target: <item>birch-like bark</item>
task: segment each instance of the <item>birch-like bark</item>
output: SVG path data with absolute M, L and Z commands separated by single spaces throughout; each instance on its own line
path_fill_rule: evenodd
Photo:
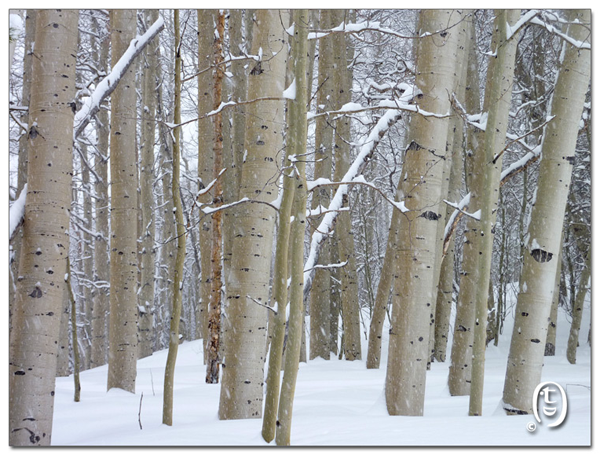
M 576 353 L 579 346 L 579 335 L 584 307 L 585 299 L 590 288 L 591 264 L 591 255 L 589 250 L 586 254 L 585 266 L 581 274 L 575 301 L 575 305 L 572 310 L 572 318 L 567 347 L 567 360 L 572 364 L 576 364 Z
M 236 226 L 230 275 L 226 279 L 229 329 L 226 333 L 228 349 L 224 359 L 219 411 L 219 419 L 260 418 L 262 413 L 264 370 L 267 317 L 266 309 L 254 302 L 267 302 L 269 296 L 270 270 L 275 214 L 272 208 L 264 204 L 246 204 L 239 209 L 240 218 Z M 276 157 L 283 144 L 283 127 L 284 107 L 282 101 L 264 101 L 250 104 L 246 110 L 246 160 L 243 164 L 239 196 L 270 202 L 276 199 L 278 170 Z M 286 35 L 282 25 L 287 23 L 289 12 L 282 10 L 257 10 L 254 28 L 251 55 L 262 54 L 262 61 L 254 63 L 248 81 L 248 98 L 281 97 L 284 90 L 287 53 Z
M 590 50 L 574 48 L 570 43 L 564 43 L 561 66 L 556 84 L 552 102 L 551 113 L 555 118 L 546 128 L 542 148 L 543 158 L 541 162 L 536 203 L 532 210 L 527 247 L 520 284 L 503 394 L 503 407 L 509 413 L 532 413 L 532 393 L 541 379 L 544 350 L 556 271 L 556 261 L 559 256 L 563 223 L 572 170 L 572 164 L 583 106 L 590 79 Z M 566 33 L 577 41 L 590 42 L 590 10 L 569 10 L 567 16 L 569 26 Z
M 397 210 L 393 210 L 392 215 L 384 259 L 378 284 L 369 333 L 367 358 L 366 365 L 367 369 L 378 369 L 380 366 L 383 329 L 394 278 L 394 262 L 396 255 L 398 240 L 398 232 L 401 213 Z
M 306 104 L 307 94 L 308 44 L 307 40 L 309 20 L 308 10 L 293 10 L 294 36 L 292 40 L 292 58 L 294 62 L 294 73 L 296 85 L 296 94 L 290 108 L 288 146 L 292 148 L 291 154 L 297 157 L 294 167 L 294 175 L 292 179 L 294 185 L 293 218 L 290 235 L 290 311 L 284 370 L 279 404 L 276 442 L 278 446 L 290 446 L 293 404 L 301 350 L 304 313 L 303 297 L 304 283 L 304 239 L 306 231 L 306 211 L 307 189 L 305 169 L 307 162 L 298 156 L 305 153 L 307 141 L 307 127 Z
M 205 349 L 204 358 L 206 363 L 208 340 L 208 307 L 210 299 L 211 289 L 210 280 L 211 274 L 212 222 L 210 217 L 204 217 L 200 224 L 199 240 L 201 259 L 200 297 L 197 316 L 200 323 L 202 337 Z M 198 121 L 198 176 L 205 187 L 213 180 L 214 157 L 213 159 L 214 129 L 212 119 L 205 118 Z M 212 55 L 216 14 L 216 10 L 198 10 L 198 65 L 200 70 L 211 67 L 213 63 Z M 213 109 L 215 103 L 213 89 L 213 71 L 206 71 L 198 75 L 198 115 L 202 116 Z M 212 202 L 209 192 L 199 198 L 199 202 L 206 204 Z
M 330 355 L 330 330 L 331 308 L 330 300 L 331 288 L 330 269 L 321 268 L 315 271 L 310 297 L 310 359 L 320 357 L 329 361 Z M 332 76 L 333 72 L 332 61 L 333 56 L 332 39 L 327 37 L 319 41 L 317 112 L 336 109 L 333 105 L 333 91 Z M 329 124 L 330 120 L 326 117 L 320 117 L 315 120 L 315 154 L 314 179 L 322 178 L 331 179 L 332 161 L 333 130 Z M 330 188 L 325 186 L 314 191 L 312 199 L 312 209 L 316 209 L 320 205 L 328 208 L 330 199 Z M 333 24 L 330 10 L 320 10 L 320 22 L 323 27 L 329 28 L 340 24 Z M 322 264 L 330 263 L 329 245 L 325 244 L 319 256 Z M 320 218 L 313 219 L 315 229 L 319 222 Z
M 548 330 L 545 347 L 544 356 L 554 356 L 556 352 L 556 340 L 558 309 L 560 301 L 560 286 L 562 267 L 562 257 L 563 245 L 562 242 L 559 256 L 557 260 L 556 269 L 555 282 L 551 310 L 548 325 Z
M 134 393 L 137 368 L 137 273 L 137 217 L 138 205 L 137 201 L 136 130 L 136 97 L 134 68 L 130 67 L 112 94 L 111 113 L 110 167 L 111 181 L 110 232 L 111 239 L 110 262 L 110 296 L 108 374 L 107 389 L 118 388 Z M 136 34 L 136 10 L 111 10 L 110 15 L 111 25 L 112 61 L 113 67 Z
M 97 112 L 95 124 L 97 139 L 97 152 L 94 165 L 98 178 L 94 185 L 95 199 L 94 199 L 96 219 L 95 230 L 97 234 L 94 239 L 94 280 L 96 284 L 92 293 L 91 337 L 92 341 L 90 363 L 91 368 L 107 364 L 108 347 L 107 336 L 107 325 L 109 305 L 109 217 L 108 175 L 109 137 L 109 113 L 105 108 Z M 98 63 L 101 69 L 107 70 L 109 62 L 109 37 L 98 43 L 99 49 Z
M 181 149 L 180 140 L 181 128 L 175 128 L 173 132 L 174 139 L 173 150 L 173 179 L 172 194 L 176 225 L 177 237 L 177 251 L 173 276 L 173 295 L 169 336 L 169 345 L 164 378 L 163 413 L 162 424 L 173 426 L 173 396 L 175 367 L 179 343 L 179 328 L 182 309 L 182 294 L 186 236 L 181 197 L 180 179 Z M 179 14 L 179 10 L 175 9 L 174 14 L 175 54 L 174 87 L 174 121 L 176 125 L 181 123 L 181 56 Z
M 430 346 L 433 342 L 432 354 L 436 361 L 442 362 L 446 361 L 447 344 L 453 298 L 454 268 L 454 237 L 453 235 L 445 255 L 441 248 L 438 249 L 438 264 L 440 268 L 437 289 L 434 333 L 431 335 Z M 449 155 L 446 160 L 449 164 L 447 190 L 447 201 L 458 202 L 461 198 L 463 159 L 463 124 L 461 116 L 455 115 L 450 119 L 448 136 Z M 470 35 L 470 29 L 473 25 L 472 17 L 466 16 L 470 13 L 465 11 L 465 21 L 458 26 L 459 36 L 454 94 L 461 104 L 465 105 L 468 65 L 468 43 Z M 439 225 L 438 236 L 442 244 L 444 239 L 444 226 L 454 210 L 451 206 L 442 207 L 439 212 L 446 214 L 443 218 L 444 223 Z
M 475 150 L 474 165 L 474 180 L 471 189 L 470 210 L 480 211 L 480 221 L 470 219 L 467 225 L 469 229 L 475 230 L 474 240 L 476 248 L 472 250 L 476 257 L 475 262 L 478 277 L 477 290 L 475 294 L 475 321 L 473 337 L 473 361 L 472 365 L 469 410 L 469 415 L 482 415 L 482 408 L 488 303 L 494 229 L 499 196 L 502 161 L 501 153 L 505 146 L 512 92 L 516 51 L 518 42 L 517 35 L 507 41 L 507 28 L 517 22 L 520 16 L 520 10 L 498 10 L 496 14 L 495 27 L 491 49 L 495 56 L 490 62 L 486 83 L 484 111 L 487 115 L 487 124 L 482 143 L 483 148 Z
M 218 210 L 212 214 L 211 271 L 210 279 L 211 285 L 211 290 L 208 308 L 207 357 L 206 383 L 219 383 L 219 353 L 221 322 L 222 281 L 222 230 L 221 225 L 222 211 Z M 215 70 L 214 72 L 213 95 L 214 102 L 213 109 L 217 110 L 221 102 L 224 71 L 222 64 L 225 26 L 225 15 L 223 11 L 219 11 L 216 20 L 216 30 L 213 48 L 213 54 Z M 222 113 L 220 112 L 213 117 L 214 136 L 213 153 L 213 177 L 216 181 L 213 191 L 213 206 L 218 209 L 223 203 L 223 188 L 219 178 L 223 165 L 223 122 Z
M 435 296 L 433 290 L 435 257 L 437 246 L 437 221 L 441 216 L 430 209 L 439 205 L 442 187 L 441 183 L 448 128 L 448 118 L 424 118 L 417 114 L 411 118 L 410 131 L 411 142 L 407 149 L 399 190 L 405 197 L 405 205 L 408 211 L 401 216 L 397 272 L 394 287 L 391 329 L 385 391 L 388 412 L 392 415 L 422 415 L 424 406 L 425 378 L 429 353 L 429 335 L 434 316 L 432 311 Z M 454 12 L 450 10 L 422 10 L 419 15 L 418 29 L 420 34 L 431 33 L 417 41 L 417 75 L 415 83 L 424 95 L 418 106 L 430 112 L 447 113 L 450 108 L 449 94 L 452 90 L 454 66 L 457 45 L 456 32 L 451 29 L 438 34 L 453 23 Z
M 37 10 L 31 10 L 27 9 L 25 17 L 25 50 L 23 60 L 23 80 L 22 105 L 29 106 L 30 102 L 30 96 L 32 69 L 32 63 L 33 55 L 32 48 L 35 38 L 35 29 Z M 18 232 L 10 243 L 11 256 L 10 271 L 9 298 L 9 332 L 11 329 L 10 318 L 12 314 L 12 308 L 15 298 L 16 282 L 19 266 L 21 242 L 22 242 L 22 233 Z M 27 134 L 22 134 L 19 140 L 19 151 L 17 181 L 17 193 L 20 194 L 27 181 L 27 168 L 28 138 Z M 20 116 L 20 120 L 24 125 L 28 125 L 29 121 L 29 110 L 24 110 Z
M 78 30 L 78 12 L 74 10 L 39 10 L 37 14 L 31 93 L 29 106 L 28 157 L 28 187 L 23 228 L 23 239 L 12 322 L 14 327 L 10 339 L 9 366 L 9 445 L 16 446 L 50 445 L 51 441 L 58 340 L 65 286 L 64 282 L 69 248 L 69 213 L 71 202 L 73 113 L 72 104 L 75 94 L 75 72 Z
M 342 319 L 344 335 L 344 355 L 347 360 L 361 360 L 360 305 L 358 298 L 358 279 L 354 249 L 354 241 L 351 220 L 351 215 L 349 211 L 342 211 L 338 216 L 336 223 L 336 236 L 339 260 L 348 264 L 339 271 L 341 278 L 341 289 Z M 349 39 L 343 34 L 334 34 L 333 39 L 334 71 L 334 90 L 338 108 L 351 101 L 352 71 L 348 69 L 347 54 Z M 333 179 L 340 182 L 350 167 L 350 130 L 351 116 L 341 116 L 336 122 L 334 154 L 335 164 Z M 345 16 L 346 10 L 334 10 L 332 14 L 335 22 L 339 24 L 347 20 Z M 348 193 L 344 197 L 343 207 L 348 209 L 349 203 Z
M 467 229 L 464 233 L 463 256 L 460 286 L 456 307 L 456 315 L 453 333 L 453 342 L 451 350 L 451 359 L 448 382 L 450 394 L 454 396 L 463 396 L 469 394 L 471 377 L 473 328 L 475 319 L 474 312 L 474 296 L 477 280 L 476 269 L 473 260 L 475 256 L 471 250 L 475 248 L 473 237 L 477 233 Z M 468 47 L 469 51 L 467 70 L 467 86 L 465 102 L 465 106 L 468 112 L 479 112 L 481 108 L 480 102 L 479 75 L 479 69 L 477 61 L 477 54 L 478 50 L 475 29 L 474 25 L 469 31 Z M 473 151 L 479 148 L 479 142 L 482 138 L 480 132 L 472 126 L 468 125 L 465 158 L 465 179 L 467 190 L 471 189 L 473 178 L 473 170 L 472 161 Z
M 140 236 L 141 258 L 140 265 L 141 273 L 139 297 L 140 318 L 139 323 L 139 358 L 150 356 L 153 351 L 155 335 L 154 324 L 154 301 L 155 253 L 154 242 L 156 230 L 154 216 L 154 204 L 153 184 L 155 179 L 154 174 L 154 158 L 156 103 L 156 73 L 155 69 L 158 64 L 156 56 L 156 49 L 159 40 L 154 38 L 144 50 L 144 55 L 142 79 L 142 103 L 143 109 L 141 127 L 140 164 L 140 194 L 141 228 Z M 159 11 L 154 9 L 144 11 L 146 22 L 150 24 L 158 20 Z

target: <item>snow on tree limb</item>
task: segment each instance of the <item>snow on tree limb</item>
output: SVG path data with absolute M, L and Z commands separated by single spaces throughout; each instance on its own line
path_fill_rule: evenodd
M 10 206 L 10 210 L 9 217 L 10 224 L 9 233 L 10 231 L 9 241 L 11 241 L 22 224 L 24 220 L 27 189 L 27 184 L 25 184 L 19 196 L 15 202 Z
M 110 74 L 103 79 L 98 85 L 90 97 L 86 98 L 83 105 L 77 112 L 74 119 L 74 138 L 80 135 L 95 114 L 99 111 L 101 103 L 105 99 L 114 91 L 123 75 L 146 46 L 164 27 L 164 20 L 160 17 L 142 36 L 139 36 L 132 40 L 128 48 L 113 68 Z
M 391 126 L 397 122 L 401 117 L 402 110 L 396 109 L 386 111 L 379 120 L 366 139 L 360 148 L 358 155 L 342 179 L 339 186 L 332 199 L 327 212 L 319 225 L 312 235 L 309 254 L 304 267 L 304 296 L 306 297 L 312 285 L 312 277 L 314 273 L 314 268 L 317 263 L 319 251 L 320 247 L 327 237 L 333 226 L 333 224 L 337 217 L 339 209 L 342 208 L 344 196 L 347 195 L 349 188 L 349 183 L 353 182 L 362 172 L 366 164 L 372 155 L 378 143 Z

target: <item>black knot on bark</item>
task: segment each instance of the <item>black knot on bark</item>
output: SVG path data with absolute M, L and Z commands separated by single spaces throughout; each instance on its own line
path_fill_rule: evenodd
M 420 217 L 422 217 L 428 220 L 436 221 L 436 219 L 437 221 L 440 217 L 441 216 L 432 211 L 426 211 L 421 214 Z
M 553 253 L 548 252 L 544 250 L 537 248 L 539 249 L 534 249 L 531 251 L 531 255 L 536 261 L 541 263 L 550 262 L 553 256 Z

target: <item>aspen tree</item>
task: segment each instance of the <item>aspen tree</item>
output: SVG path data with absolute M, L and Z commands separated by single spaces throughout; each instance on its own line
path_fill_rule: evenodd
M 474 237 L 476 233 L 471 230 L 467 229 L 464 234 L 462 269 L 459 292 L 456 305 L 456 315 L 453 333 L 453 342 L 451 350 L 451 358 L 448 381 L 449 391 L 452 396 L 463 396 L 469 394 L 471 377 L 473 328 L 475 319 L 474 312 L 474 293 L 477 286 L 477 271 L 473 262 L 470 258 L 474 257 L 473 251 L 475 247 Z M 469 30 L 468 49 L 467 80 L 468 84 L 465 99 L 465 106 L 468 112 L 479 112 L 481 108 L 480 102 L 479 73 L 477 58 L 478 51 L 475 27 L 471 26 Z M 470 191 L 473 179 L 472 162 L 473 151 L 478 149 L 481 133 L 472 126 L 467 126 L 465 161 L 465 179 L 468 191 Z
M 35 38 L 35 29 L 37 10 L 33 10 L 27 9 L 25 16 L 25 50 L 23 58 L 23 79 L 22 104 L 28 107 L 30 98 L 31 80 L 33 52 L 27 51 L 27 49 L 32 49 Z M 12 312 L 12 307 L 15 297 L 14 292 L 16 288 L 16 280 L 18 272 L 20 256 L 20 250 L 22 238 L 22 234 L 20 231 L 10 243 L 11 257 L 10 270 L 9 305 L 9 331 L 11 330 L 10 319 Z M 27 181 L 27 156 L 28 138 L 27 134 L 22 134 L 19 140 L 19 153 L 17 177 L 17 188 L 19 195 Z M 20 120 L 25 126 L 29 122 L 28 110 L 24 110 L 20 116 Z
M 382 266 L 380 278 L 378 283 L 369 332 L 367 360 L 366 365 L 367 369 L 378 369 L 380 365 L 383 327 L 385 320 L 389 300 L 394 278 L 394 262 L 398 241 L 398 232 L 401 213 L 397 210 L 393 210 L 392 214 L 384 258 Z
M 177 251 L 173 279 L 173 295 L 169 336 L 169 346 L 165 370 L 163 406 L 163 414 L 162 423 L 172 427 L 173 421 L 173 394 L 175 366 L 179 343 L 179 326 L 182 310 L 182 292 L 186 237 L 181 196 L 180 179 L 181 147 L 180 143 L 181 127 L 175 127 L 173 133 L 174 138 L 173 151 L 173 179 L 172 193 L 176 224 L 177 236 Z M 181 122 L 181 55 L 179 10 L 175 9 L 174 14 L 175 54 L 174 89 L 174 123 L 178 126 Z
M 37 15 L 34 53 L 29 111 L 27 191 L 23 229 L 23 239 L 12 322 L 13 328 L 10 339 L 9 368 L 9 445 L 14 446 L 51 445 L 51 441 L 58 340 L 63 298 L 66 291 L 64 282 L 69 248 L 69 213 L 71 200 L 73 128 L 73 105 L 75 93 L 75 72 L 78 30 L 78 12 L 74 10 L 38 10 Z
M 204 217 L 200 225 L 199 239 L 201 258 L 200 299 L 198 306 L 200 326 L 205 349 L 205 362 L 207 357 L 208 325 L 208 307 L 210 299 L 211 289 L 210 277 L 211 270 L 212 224 L 210 217 Z M 198 176 L 202 184 L 201 189 L 212 181 L 214 164 L 212 149 L 214 142 L 214 128 L 211 118 L 205 118 L 198 121 Z M 198 60 L 199 70 L 208 70 L 212 65 L 212 48 L 214 39 L 215 19 L 216 10 L 198 10 Z M 202 71 L 198 76 L 198 115 L 201 116 L 212 110 L 215 102 L 213 89 L 213 70 Z M 209 192 L 199 198 L 199 203 L 211 203 Z
M 219 352 L 221 321 L 222 280 L 222 233 L 221 226 L 222 212 L 219 210 L 212 214 L 211 275 L 210 273 L 211 291 L 208 309 L 207 356 L 206 361 L 207 366 L 206 383 L 219 383 Z M 216 30 L 213 49 L 214 61 L 214 82 L 213 109 L 217 110 L 221 103 L 222 95 L 222 84 L 224 76 L 223 59 L 223 47 L 225 27 L 225 13 L 221 10 L 216 17 Z M 215 208 L 219 208 L 223 202 L 223 188 L 219 178 L 223 165 L 223 124 L 222 113 L 220 112 L 213 117 L 214 131 L 213 158 L 213 179 L 215 179 L 213 203 Z
M 585 265 L 580 277 L 580 280 L 575 300 L 575 304 L 572 310 L 572 318 L 567 347 L 567 360 L 572 364 L 576 364 L 576 353 L 579 346 L 579 334 L 581 326 L 583 312 L 585 299 L 588 293 L 590 283 L 591 271 L 591 253 L 589 250 L 585 255 Z
M 342 316 L 344 343 L 343 347 L 346 360 L 361 360 L 360 313 L 360 304 L 358 298 L 358 279 L 354 249 L 354 242 L 350 211 L 344 211 L 339 214 L 336 221 L 336 236 L 339 260 L 347 263 L 340 271 L 342 285 L 341 290 Z M 348 39 L 342 33 L 333 35 L 334 73 L 333 91 L 337 101 L 337 109 L 351 101 L 352 73 L 348 68 L 347 57 Z M 333 175 L 334 181 L 340 182 L 350 166 L 350 116 L 343 116 L 336 120 L 335 142 L 334 151 L 335 166 Z M 340 24 L 346 20 L 345 10 L 334 10 L 332 14 L 334 23 Z M 343 207 L 348 208 L 349 204 L 348 194 L 344 198 Z
M 442 248 L 438 248 L 438 258 L 435 263 L 439 267 L 439 277 L 437 281 L 434 331 L 431 335 L 430 343 L 433 357 L 440 362 L 445 362 L 451 310 L 453 299 L 454 267 L 454 236 L 452 236 L 446 253 Z M 463 123 L 460 115 L 455 115 L 450 118 L 448 137 L 448 155 L 446 159 L 445 180 L 444 185 L 443 194 L 447 194 L 447 201 L 458 202 L 461 198 L 463 159 Z M 471 12 L 464 12 L 465 19 L 457 27 L 459 35 L 456 69 L 456 77 L 454 95 L 460 103 L 464 105 L 467 80 L 468 58 L 468 43 L 471 27 L 473 26 Z M 440 206 L 439 211 L 445 215 L 441 218 L 445 221 L 438 225 L 438 237 L 442 246 L 445 238 L 444 227 L 454 209 L 451 205 L 446 207 Z
M 544 136 L 536 202 L 532 210 L 515 314 L 515 321 L 510 348 L 502 401 L 506 413 L 532 413 L 532 395 L 541 378 L 544 351 L 556 271 L 556 261 L 559 256 L 564 215 L 569 189 L 580 120 L 590 80 L 591 58 L 589 49 L 578 48 L 568 42 L 563 42 L 562 60 L 551 104 L 551 115 L 555 117 L 547 126 Z M 569 24 L 566 34 L 577 43 L 590 43 L 590 10 L 569 10 L 566 15 Z
M 425 377 L 429 352 L 429 335 L 434 316 L 432 312 L 435 295 L 433 289 L 435 252 L 437 248 L 437 221 L 441 216 L 430 209 L 438 205 L 441 195 L 441 182 L 448 127 L 448 118 L 425 118 L 417 114 L 411 118 L 410 131 L 411 142 L 407 148 L 399 190 L 405 197 L 405 204 L 409 211 L 403 214 L 400 225 L 397 277 L 395 281 L 385 391 L 388 412 L 392 415 L 422 415 L 424 405 Z M 455 23 L 456 14 L 450 10 L 424 10 L 419 13 L 418 34 L 428 34 L 418 39 L 417 47 L 417 76 L 414 84 L 424 94 L 418 105 L 427 111 L 442 114 L 448 113 L 450 108 L 449 94 L 453 86 L 453 74 L 457 43 L 454 30 L 446 28 Z
M 288 101 L 287 118 L 288 130 L 286 136 L 286 158 L 283 173 L 283 187 L 277 225 L 276 250 L 273 274 L 272 306 L 274 314 L 270 321 L 271 342 L 270 344 L 262 434 L 264 441 L 271 442 L 275 437 L 280 395 L 281 372 L 283 361 L 283 351 L 286 334 L 288 295 L 288 280 L 290 273 L 290 258 L 291 248 L 290 243 L 291 217 L 297 178 L 296 171 L 296 154 L 301 153 L 297 147 L 298 121 L 298 79 L 293 67 L 296 62 L 296 45 L 294 40 L 292 44 L 292 57 L 290 61 L 289 75 L 296 87 L 295 99 Z M 296 24 L 297 17 L 294 13 L 293 28 L 295 37 L 300 24 Z
M 310 348 L 309 359 L 320 357 L 327 360 L 330 358 L 330 325 L 331 311 L 330 298 L 331 290 L 330 271 L 325 268 L 316 269 L 310 295 Z M 333 71 L 332 62 L 333 56 L 332 37 L 323 37 L 319 43 L 317 112 L 333 110 Z M 330 179 L 332 171 L 332 160 L 333 130 L 329 124 L 330 120 L 325 116 L 315 119 L 315 154 L 314 179 L 323 178 Z M 330 198 L 330 188 L 325 186 L 315 190 L 312 199 L 312 210 L 320 206 L 328 207 Z M 332 19 L 332 11 L 323 9 L 320 13 L 320 23 L 323 28 L 331 28 L 337 26 Z M 329 245 L 323 245 L 319 258 L 322 263 L 326 264 L 330 262 Z M 318 226 L 319 218 L 314 219 L 314 225 Z
M 300 357 L 304 312 L 303 298 L 304 284 L 304 238 L 306 230 L 306 206 L 307 194 L 305 168 L 307 162 L 301 155 L 306 151 L 307 137 L 307 117 L 306 112 L 308 55 L 308 25 L 309 21 L 308 10 L 293 10 L 294 35 L 292 42 L 292 57 L 294 64 L 294 73 L 296 89 L 295 98 L 291 104 L 289 116 L 289 130 L 288 147 L 292 148 L 291 154 L 295 156 L 292 181 L 294 185 L 293 218 L 290 235 L 290 311 L 284 370 L 279 404 L 276 442 L 278 446 L 290 446 L 293 404 Z
M 96 116 L 95 126 L 97 138 L 97 152 L 94 165 L 98 178 L 94 183 L 95 224 L 95 230 L 97 234 L 94 239 L 94 280 L 97 284 L 92 295 L 91 346 L 90 367 L 92 368 L 106 364 L 108 347 L 107 336 L 107 326 L 109 303 L 109 219 L 108 174 L 109 139 L 109 112 L 105 109 L 100 109 Z M 99 44 L 98 57 L 99 66 L 102 70 L 108 71 L 110 38 L 106 36 Z
M 139 354 L 140 358 L 151 355 L 153 351 L 153 341 L 155 337 L 154 322 L 154 298 L 155 254 L 154 241 L 156 230 L 156 224 L 154 218 L 154 196 L 153 192 L 154 172 L 154 158 L 156 102 L 156 68 L 158 64 L 156 56 L 156 48 L 158 44 L 158 37 L 145 48 L 144 53 L 142 80 L 142 105 L 143 109 L 141 127 L 140 162 L 140 195 L 141 227 L 140 238 L 141 246 L 139 308 L 140 306 L 139 333 L 140 337 L 139 348 Z M 153 24 L 158 18 L 159 14 L 158 10 L 151 9 L 144 12 L 146 24 Z
M 508 27 L 516 23 L 520 16 L 520 10 L 497 10 L 491 49 L 495 56 L 490 59 L 490 65 L 488 69 L 483 110 L 487 118 L 486 128 L 483 141 L 478 142 L 483 147 L 475 150 L 473 180 L 470 190 L 471 194 L 470 210 L 480 212 L 480 220 L 470 219 L 466 227 L 474 233 L 473 240 L 476 249 L 471 250 L 475 257 L 474 262 L 478 280 L 475 296 L 475 322 L 473 336 L 473 361 L 472 365 L 469 410 L 469 415 L 482 415 L 483 388 L 489 289 L 494 229 L 500 186 L 500 177 L 502 165 L 502 151 L 505 146 L 512 92 L 516 51 L 518 41 L 516 35 L 507 40 Z
M 137 365 L 137 261 L 137 175 L 135 142 L 136 136 L 136 99 L 134 66 L 132 66 L 123 76 L 112 95 L 111 114 L 110 166 L 111 182 L 110 233 L 111 240 L 110 261 L 110 308 L 109 327 L 108 376 L 107 389 L 118 388 L 134 393 Z M 112 63 L 113 67 L 125 51 L 136 34 L 136 10 L 111 10 L 110 15 L 111 25 Z
M 222 361 L 223 371 L 219 410 L 219 419 L 260 418 L 262 412 L 267 310 L 261 305 L 268 301 L 275 211 L 266 204 L 240 204 L 239 221 L 236 225 L 230 274 L 226 279 L 229 328 L 225 335 L 227 339 L 227 353 Z M 268 100 L 249 104 L 246 110 L 246 160 L 242 168 L 240 196 L 259 201 L 272 202 L 277 198 L 277 167 L 276 156 L 283 144 L 283 124 L 284 106 L 281 100 Z M 288 20 L 288 12 L 283 10 L 257 10 L 253 28 L 252 55 L 261 55 L 261 61 L 254 63 L 248 81 L 248 99 L 267 98 L 281 98 L 284 90 L 287 48 L 283 26 Z

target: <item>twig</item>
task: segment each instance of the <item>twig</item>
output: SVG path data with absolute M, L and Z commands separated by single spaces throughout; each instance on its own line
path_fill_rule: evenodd
M 252 301 L 260 306 L 261 306 L 270 310 L 276 315 L 277 313 L 278 312 L 271 307 L 255 299 L 249 295 L 246 295 L 246 297 Z
M 140 428 L 140 430 L 142 430 L 141 415 L 142 404 L 143 396 L 143 392 L 141 392 L 140 402 L 138 416 L 138 420 Z

